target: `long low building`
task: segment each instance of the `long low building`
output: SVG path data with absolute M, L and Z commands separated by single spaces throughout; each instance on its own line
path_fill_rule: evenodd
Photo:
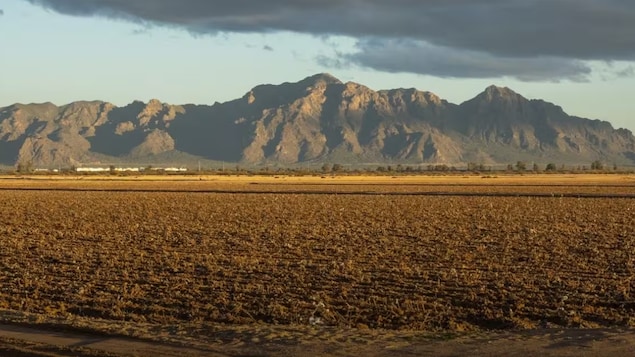
M 111 171 L 110 168 L 98 167 L 78 167 L 74 170 L 77 172 L 96 173 L 105 172 L 109 172 Z
M 94 173 L 117 172 L 142 172 L 147 170 L 146 168 L 138 167 L 78 167 L 74 170 L 79 173 Z M 152 171 L 175 172 L 187 172 L 189 169 L 182 167 L 178 167 L 156 168 L 154 167 L 149 170 Z

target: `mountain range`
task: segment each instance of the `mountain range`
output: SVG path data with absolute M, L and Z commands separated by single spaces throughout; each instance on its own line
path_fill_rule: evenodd
M 100 101 L 80 101 L 61 106 L 50 103 L 36 104 L 16 104 L 0 108 L 0 165 L 10 166 L 27 162 L 38 167 L 122 164 L 168 164 L 191 165 L 197 162 L 221 162 L 245 165 L 286 165 L 332 163 L 357 165 L 383 163 L 464 165 L 469 162 L 491 165 L 514 163 L 518 161 L 565 164 L 587 164 L 595 160 L 623 165 L 635 165 L 635 137 L 628 129 L 615 129 L 609 122 L 569 116 L 559 106 L 540 100 L 529 100 L 508 88 L 491 86 L 475 97 L 459 105 L 451 103 L 430 92 L 413 89 L 374 90 L 353 82 L 344 83 L 329 74 L 318 74 L 294 83 L 255 86 L 241 98 L 212 105 L 171 105 L 153 99 L 147 103 L 136 101 L 123 107 Z

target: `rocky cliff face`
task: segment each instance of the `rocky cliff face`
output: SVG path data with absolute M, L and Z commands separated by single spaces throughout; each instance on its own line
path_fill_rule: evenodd
M 473 99 L 462 104 L 454 118 L 454 128 L 463 135 L 472 145 L 489 152 L 497 161 L 506 161 L 515 155 L 527 156 L 533 160 L 540 162 L 550 158 L 564 162 L 583 162 L 596 160 L 621 161 L 629 156 L 635 147 L 632 133 L 624 129 L 615 130 L 610 123 L 597 120 L 591 120 L 569 116 L 559 106 L 540 100 L 528 100 L 510 89 L 491 86 Z
M 613 128 L 609 123 L 568 116 L 560 107 L 540 100 L 529 100 L 507 88 L 490 87 L 473 99 L 459 105 L 448 103 L 432 93 L 409 89 L 375 91 L 356 83 L 344 83 L 327 74 L 319 74 L 295 83 L 257 86 L 239 99 L 211 106 L 170 105 L 153 100 L 148 103 L 136 102 L 121 108 L 102 102 L 78 102 L 59 107 L 49 103 L 25 105 L 17 104 L 0 109 L 0 163 L 11 166 L 19 162 L 30 162 L 38 166 L 154 162 L 168 157 L 179 160 L 203 159 L 252 164 L 293 164 L 303 162 L 377 163 L 384 162 L 461 164 L 470 161 L 491 164 L 525 160 L 540 162 L 583 163 L 598 160 L 632 164 L 635 157 L 635 139 L 629 130 Z

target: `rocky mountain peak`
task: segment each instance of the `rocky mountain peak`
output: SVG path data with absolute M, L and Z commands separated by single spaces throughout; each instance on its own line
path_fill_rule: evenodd
M 309 85 L 315 86 L 335 84 L 344 84 L 339 79 L 332 75 L 328 73 L 318 73 L 318 74 L 308 77 L 301 81 L 300 83 L 305 83 Z
M 327 73 L 320 73 L 303 79 L 301 81 L 292 83 L 286 82 L 279 85 L 266 84 L 257 86 L 243 96 L 242 100 L 254 108 L 260 110 L 269 107 L 274 107 L 283 106 L 291 103 L 301 98 L 318 93 L 323 93 L 329 85 L 342 85 L 343 83 L 335 77 Z
M 147 104 L 145 104 L 144 112 L 149 113 L 155 113 L 160 110 L 163 109 L 164 105 L 160 100 L 156 99 L 150 99 Z
M 475 98 L 489 102 L 498 101 L 507 101 L 514 100 L 523 99 L 525 98 L 507 87 L 501 87 L 494 85 L 488 87 L 478 96 Z
M 163 103 L 157 99 L 151 99 L 145 106 L 143 110 L 137 116 L 140 125 L 145 125 L 150 122 L 151 119 L 159 114 L 164 108 Z
M 443 101 L 441 98 L 434 93 L 427 91 L 420 91 L 413 88 L 408 90 L 407 90 L 413 102 L 421 102 L 425 104 L 441 105 Z

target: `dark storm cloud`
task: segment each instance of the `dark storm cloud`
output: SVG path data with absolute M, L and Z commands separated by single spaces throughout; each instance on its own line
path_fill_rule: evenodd
M 0 11 L 0 16 L 4 15 L 4 12 L 1 8 Z
M 539 60 L 549 67 L 544 73 L 564 71 L 566 77 L 571 77 L 570 72 L 585 71 L 576 60 L 635 60 L 635 1 L 628 0 L 359 0 L 133 0 L 24 0 L 62 13 L 81 16 L 102 16 L 182 27 L 194 33 L 291 31 L 317 35 L 344 35 L 362 39 L 361 53 L 354 59 L 374 68 L 370 55 L 363 51 L 368 40 L 383 42 L 386 48 L 396 39 L 428 44 L 435 47 L 481 54 L 495 58 L 503 58 L 502 62 L 510 63 L 517 57 L 519 65 L 510 65 L 506 72 L 512 72 L 513 67 L 522 67 L 523 60 L 537 59 L 532 64 L 539 65 Z M 404 60 L 396 59 L 392 65 L 379 67 L 396 67 Z M 571 61 L 564 69 L 561 62 L 567 59 Z
M 395 40 L 391 41 L 360 41 L 357 46 L 359 51 L 353 54 L 340 54 L 338 59 L 323 58 L 322 63 L 337 66 L 343 63 L 352 63 L 388 72 L 407 72 L 454 78 L 481 78 L 514 77 L 522 81 L 556 81 L 562 79 L 574 81 L 585 81 L 591 70 L 589 66 L 585 65 L 582 61 L 543 56 L 522 58 L 513 57 L 494 56 L 485 52 L 456 49 L 431 45 L 423 42 Z

